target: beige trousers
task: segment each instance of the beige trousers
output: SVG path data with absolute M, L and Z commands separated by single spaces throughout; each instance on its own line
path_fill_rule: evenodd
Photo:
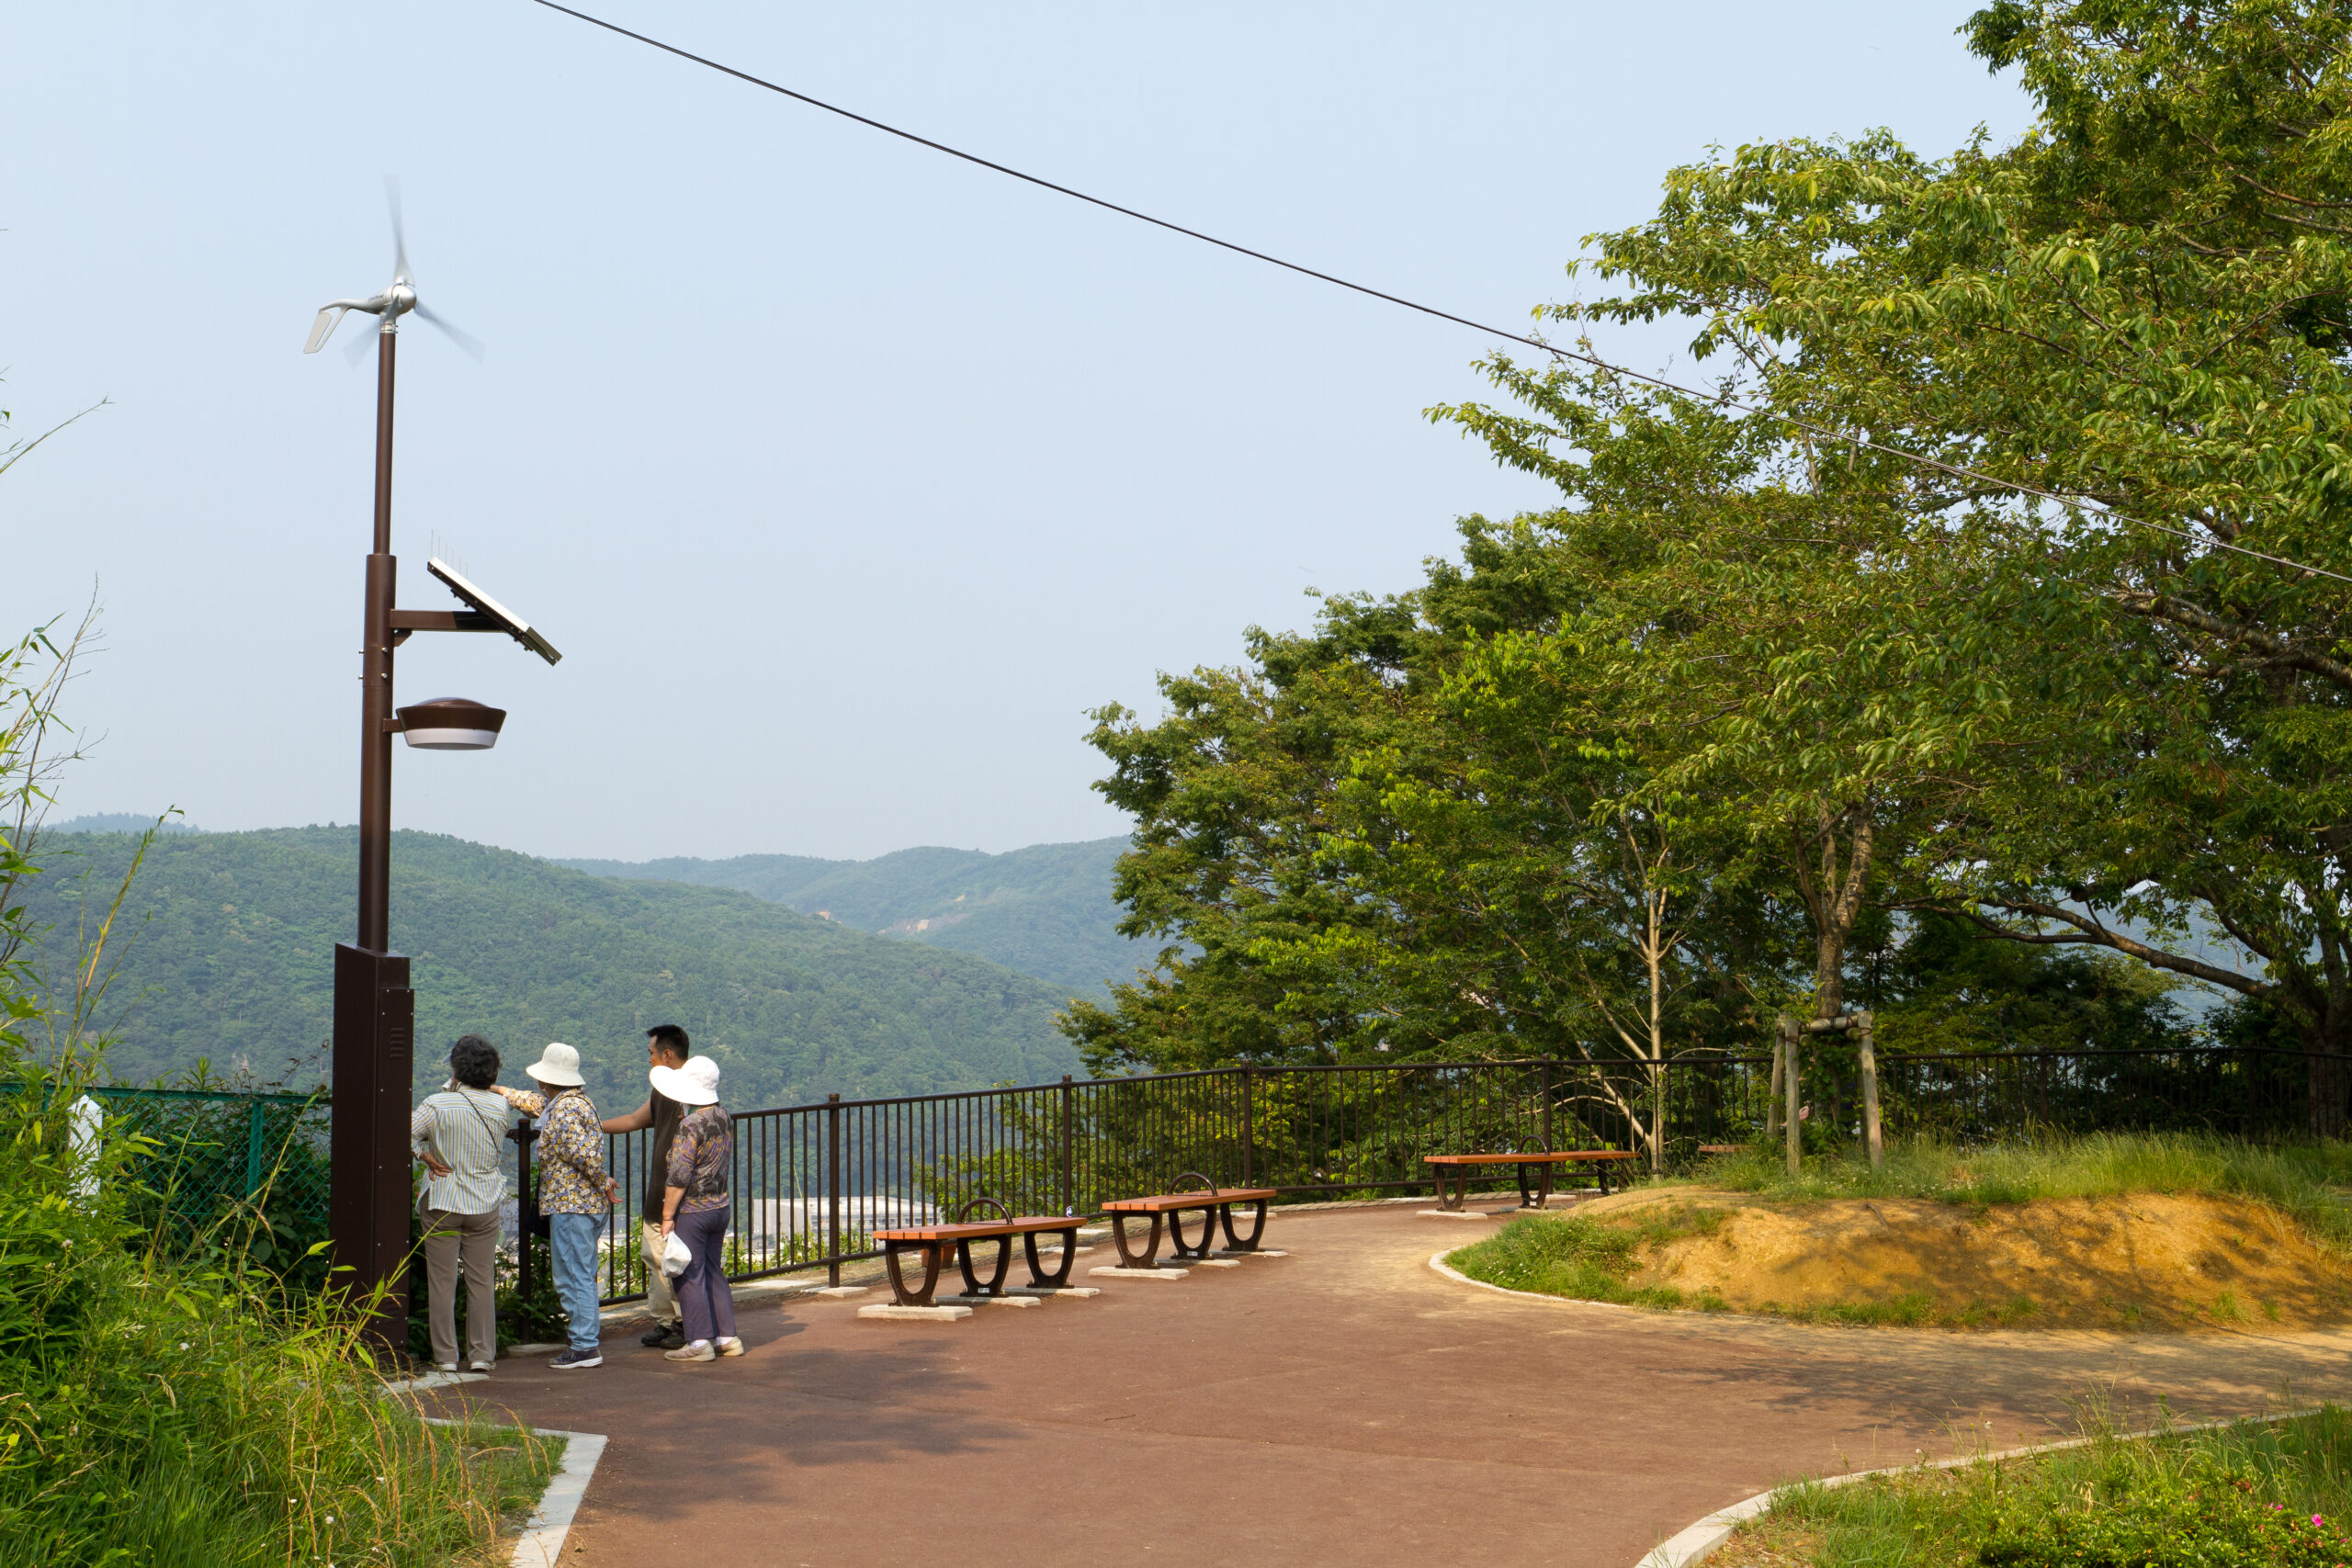
M 675 1325 L 681 1322 L 681 1312 L 676 1301 L 673 1279 L 663 1272 L 662 1262 L 663 1245 L 660 1224 L 641 1224 L 641 1245 L 647 1269 L 648 1286 L 647 1311 L 655 1321 L 667 1325 Z
M 496 1361 L 494 1262 L 502 1228 L 500 1213 L 459 1214 L 435 1210 L 425 1213 L 425 1254 L 428 1280 L 428 1325 L 434 1362 L 443 1367 L 458 1361 L 453 1316 L 458 1268 L 462 1259 L 468 1296 L 466 1363 Z

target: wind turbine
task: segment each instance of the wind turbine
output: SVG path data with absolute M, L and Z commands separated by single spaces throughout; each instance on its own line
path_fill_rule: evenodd
M 355 310 L 379 317 L 373 551 L 366 558 L 356 942 L 335 944 L 330 1223 L 338 1266 L 350 1268 L 361 1295 L 380 1282 L 389 1287 L 371 1336 L 395 1351 L 404 1343 L 409 1155 L 407 1128 L 413 1056 L 413 1001 L 408 957 L 389 952 L 389 865 L 392 736 L 404 733 L 410 744 L 432 750 L 481 750 L 495 743 L 505 712 L 464 699 L 442 699 L 394 711 L 393 650 L 416 631 L 502 631 L 553 665 L 561 656 L 540 633 L 439 559 L 427 567 L 467 608 L 409 612 L 395 608 L 396 563 L 390 538 L 396 346 L 401 316 L 413 313 L 435 326 L 479 360 L 482 345 L 420 303 L 405 251 L 397 186 L 386 180 L 395 246 L 395 271 L 390 287 L 371 298 L 332 300 L 315 317 L 303 352 L 316 354 L 345 314 Z

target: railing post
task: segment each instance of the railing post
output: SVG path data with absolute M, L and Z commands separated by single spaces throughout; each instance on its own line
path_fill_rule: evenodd
M 1554 1151 L 1552 1071 L 1554 1065 L 1553 1058 L 1544 1058 L 1540 1066 L 1540 1114 L 1542 1151 L 1548 1153 Z
M 246 1200 L 252 1201 L 261 1190 L 265 1142 L 265 1113 L 263 1101 L 256 1098 L 251 1101 L 248 1130 L 244 1189 Z
M 841 1282 L 842 1155 L 841 1145 L 841 1097 L 837 1092 L 829 1095 L 827 1124 L 828 1170 L 827 1190 L 828 1211 L 828 1286 L 838 1286 Z
M 1861 1081 L 1865 1138 L 1869 1161 L 1872 1170 L 1883 1170 L 1884 1159 L 1878 1076 L 1873 1040 L 1873 1014 L 1866 1010 L 1856 1014 L 1859 1072 Z
M 1240 1185 L 1254 1186 L 1254 1107 L 1253 1069 L 1245 1064 L 1240 1069 L 1242 1098 L 1242 1136 Z
M 1060 1126 L 1060 1177 L 1065 1217 L 1075 1215 L 1073 1154 L 1073 1090 L 1071 1075 L 1064 1074 L 1062 1077 L 1059 1097 Z
M 537 1230 L 536 1196 L 531 1183 L 532 1168 L 531 1148 L 538 1132 L 527 1120 L 510 1129 L 506 1135 L 517 1145 L 517 1197 L 516 1286 L 520 1310 L 527 1314 L 533 1297 L 536 1276 L 533 1245 Z

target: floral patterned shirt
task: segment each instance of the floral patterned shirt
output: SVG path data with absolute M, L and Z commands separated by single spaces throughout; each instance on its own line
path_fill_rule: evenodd
M 729 1208 L 728 1181 L 733 1149 L 731 1120 L 720 1106 L 713 1104 L 688 1109 L 680 1118 L 669 1157 L 666 1185 L 685 1190 L 677 1211 L 681 1213 Z
M 538 1207 L 541 1213 L 605 1214 L 610 1207 L 608 1184 L 604 1164 L 605 1140 L 594 1106 L 583 1089 L 567 1089 L 551 1096 L 529 1091 L 514 1091 L 510 1102 L 526 1114 L 541 1118 L 537 1146 L 539 1174 Z

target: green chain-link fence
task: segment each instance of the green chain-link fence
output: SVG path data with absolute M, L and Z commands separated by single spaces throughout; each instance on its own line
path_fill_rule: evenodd
M 308 1258 L 310 1247 L 329 1235 L 328 1106 L 325 1097 L 106 1087 L 87 1091 L 103 1110 L 103 1137 L 137 1136 L 143 1149 L 132 1165 L 140 1187 L 136 1198 L 149 1227 L 177 1247 L 201 1247 L 233 1234 L 249 1260 L 315 1285 L 325 1274 L 324 1258 Z

